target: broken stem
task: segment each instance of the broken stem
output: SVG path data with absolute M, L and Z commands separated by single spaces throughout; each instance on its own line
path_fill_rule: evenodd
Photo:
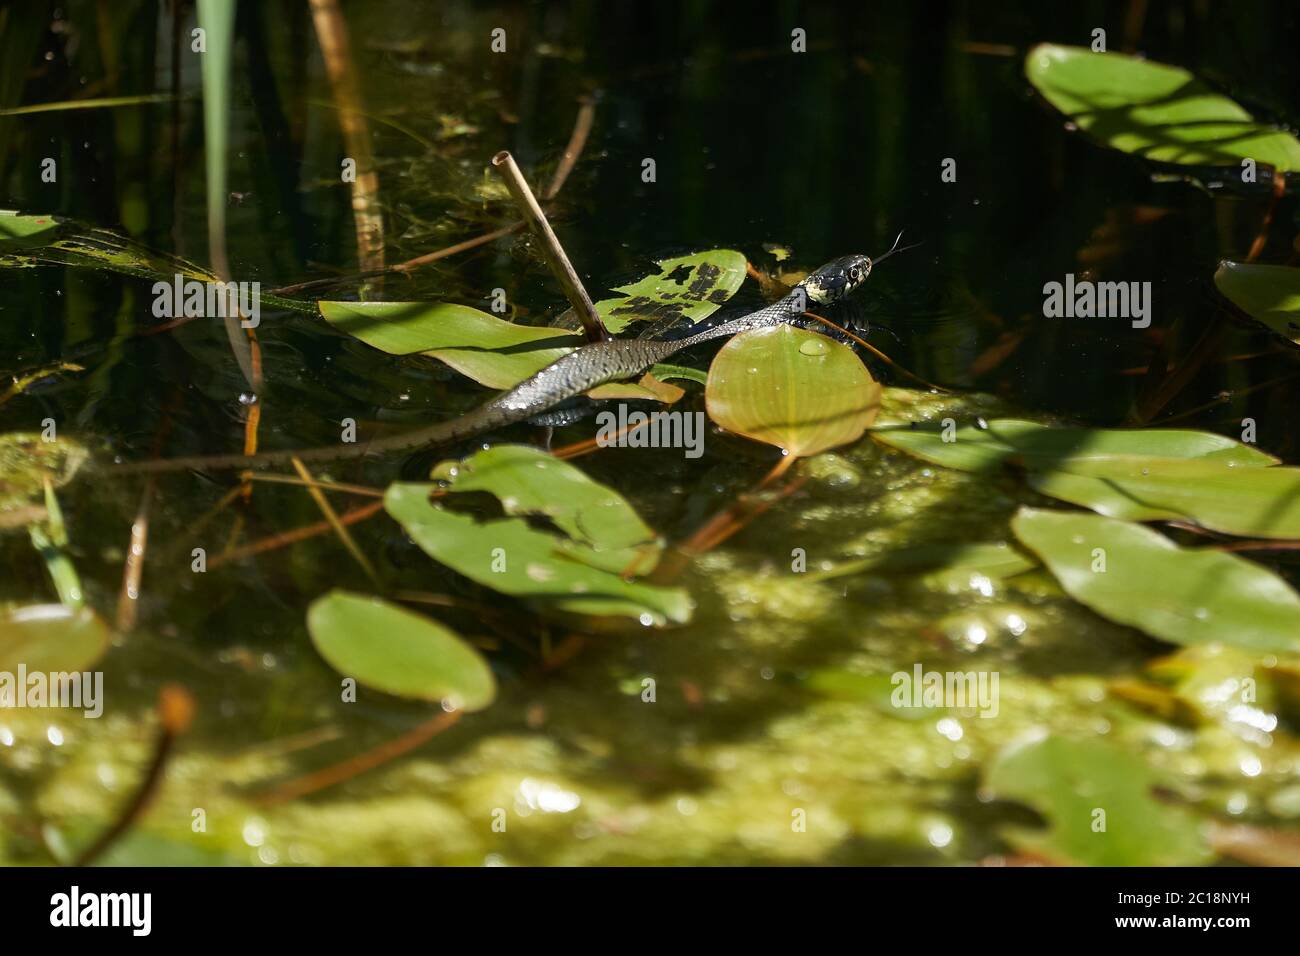
M 588 341 L 594 342 L 607 340 L 609 335 L 582 283 L 548 221 L 536 198 L 511 154 L 503 150 L 493 157 L 492 164 L 502 176 L 508 189 L 533 231 L 542 243 L 542 251 L 552 271 L 582 324 Z

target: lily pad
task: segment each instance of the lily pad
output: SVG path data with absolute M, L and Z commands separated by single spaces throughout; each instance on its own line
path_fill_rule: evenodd
M 17 673 L 20 664 L 29 672 L 76 672 L 90 669 L 109 649 L 111 635 L 106 623 L 87 607 L 74 607 L 64 604 L 42 604 L 0 610 L 0 672 Z
M 496 696 L 496 685 L 491 670 L 479 653 L 445 625 L 375 597 L 335 589 L 312 603 L 307 613 L 307 624 L 313 644 L 324 659 L 342 675 L 355 678 L 358 683 L 396 696 L 429 701 L 452 700 L 459 709 L 474 711 L 486 708 Z
M 706 387 L 706 400 L 709 416 L 724 429 L 779 447 L 794 456 L 808 456 L 857 440 L 878 412 L 881 390 L 852 349 L 817 333 L 787 325 L 751 331 L 734 337 L 721 349 L 711 365 Z
M 1016 801 L 1032 807 L 1045 817 L 1049 827 L 1043 831 L 1017 829 L 1007 832 L 1008 839 L 1020 849 L 1065 865 L 1118 866 L 1172 866 L 1203 865 L 1213 858 L 1202 826 L 1187 809 L 1157 801 L 1151 792 L 1162 782 L 1144 762 L 1125 750 L 1101 740 L 1076 740 L 1051 736 L 1014 746 L 1001 754 L 985 775 L 985 789 L 997 798 Z
M 1042 96 L 1081 130 L 1104 145 L 1157 162 L 1198 166 L 1236 166 L 1245 158 L 1287 173 L 1300 169 L 1300 141 L 1290 133 L 1259 122 L 1234 100 L 1217 93 L 1183 68 L 1116 53 L 1095 53 L 1085 48 L 1040 44 L 1028 52 L 1025 62 L 1026 77 Z
M 1215 273 L 1215 282 L 1219 291 L 1245 313 L 1295 344 L 1300 344 L 1300 269 L 1284 266 L 1250 264 L 1224 260 Z
M 1182 548 L 1158 533 L 1139 524 L 1091 514 L 1022 508 L 1012 521 L 1012 530 L 1023 544 L 1039 556 L 1071 597 L 1103 616 L 1178 645 L 1197 645 L 1215 641 L 1260 652 L 1300 651 L 1300 598 L 1285 581 L 1261 566 L 1227 552 Z

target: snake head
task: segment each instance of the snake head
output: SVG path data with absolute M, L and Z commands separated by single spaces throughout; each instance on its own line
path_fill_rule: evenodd
M 870 276 L 872 268 L 872 259 L 864 254 L 854 254 L 839 258 L 821 267 L 809 275 L 798 285 L 804 289 L 809 301 L 819 304 L 833 303 L 853 291 Z

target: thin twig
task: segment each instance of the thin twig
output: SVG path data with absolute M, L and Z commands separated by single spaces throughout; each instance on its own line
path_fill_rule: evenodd
M 129 829 L 145 810 L 160 786 L 168 757 L 177 737 L 187 730 L 192 720 L 195 705 L 192 696 L 181 686 L 169 683 L 160 690 L 157 708 L 161 724 L 152 759 L 142 781 L 119 817 L 94 843 L 78 855 L 72 865 L 80 867 L 88 865 L 98 858 Z
M 364 753 L 293 780 L 263 795 L 255 797 L 251 801 L 260 806 L 280 804 L 340 783 L 380 766 L 406 754 L 449 728 L 460 719 L 461 711 L 456 710 L 439 714 L 402 735 Z
M 370 580 L 378 587 L 379 577 L 373 565 L 361 550 L 326 498 L 323 492 L 314 484 L 314 477 L 298 457 L 293 457 L 292 463 L 306 486 L 308 492 L 345 547 Z
M 579 99 L 579 112 L 569 141 L 549 185 L 543 193 L 543 198 L 549 201 L 559 193 L 584 149 L 594 121 L 595 107 L 592 97 L 584 96 Z
M 649 579 L 655 584 L 665 584 L 677 578 L 691 559 L 712 549 L 742 529 L 751 521 L 802 486 L 807 479 L 800 476 L 767 500 L 755 498 L 756 493 L 778 480 L 799 460 L 797 456 L 786 453 L 752 491 L 741 496 L 705 523 L 686 541 L 672 549 L 661 562 Z
M 951 390 L 927 381 L 898 364 L 883 352 L 842 326 L 814 313 L 804 312 L 807 316 L 847 336 L 900 373 L 928 388 L 951 395 Z
M 270 551 L 306 540 L 331 531 L 332 527 L 328 521 L 321 521 L 313 524 L 290 530 L 239 548 L 231 548 L 210 561 L 207 566 L 210 570 L 223 564 Z M 383 501 L 379 501 L 338 515 L 338 520 L 344 525 L 349 526 L 369 518 L 383 509 Z
M 324 481 L 313 478 L 310 482 L 292 476 L 270 473 L 254 473 L 249 477 L 254 481 L 291 485 L 299 487 L 313 487 L 328 491 L 334 491 L 362 496 L 377 498 L 382 498 L 385 494 L 385 490 L 362 485 Z
M 596 436 L 552 451 L 552 456 L 562 460 L 578 457 L 596 450 L 600 445 Z M 621 429 L 609 440 L 609 444 L 615 444 L 623 437 L 649 424 L 648 419 L 626 426 Z
M 1229 403 L 1234 399 L 1300 377 L 1300 373 L 1293 373 L 1245 388 L 1225 391 L 1221 393 L 1212 400 L 1180 413 L 1162 418 L 1156 424 L 1165 425 L 1170 422 L 1184 419 L 1223 404 Z
M 582 324 L 588 341 L 593 342 L 608 340 L 609 335 L 582 283 L 548 221 L 545 214 L 511 154 L 504 150 L 493 156 L 492 164 L 501 175 L 508 189 L 530 226 L 541 242 L 543 255 Z

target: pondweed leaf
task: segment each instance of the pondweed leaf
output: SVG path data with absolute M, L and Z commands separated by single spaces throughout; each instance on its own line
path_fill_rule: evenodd
M 324 301 L 318 303 L 322 316 L 334 327 L 376 348 L 394 355 L 427 354 L 489 388 L 509 389 L 582 344 L 581 335 L 561 330 L 517 325 L 465 305 L 431 302 L 360 302 Z
M 534 447 L 521 445 L 498 445 L 457 461 L 442 462 L 432 471 L 431 478 L 448 482 L 452 492 L 486 491 L 498 498 L 505 513 L 512 516 L 537 515 L 547 519 L 583 550 L 573 552 L 576 558 L 614 572 L 621 571 L 639 558 L 650 558 L 641 567 L 642 573 L 653 569 L 661 543 L 627 500 L 607 486 L 593 480 L 575 466 Z
M 1101 514 L 1133 520 L 1183 520 L 1228 534 L 1276 538 L 1300 537 L 1300 469 L 1277 467 L 1277 459 L 1250 446 L 1213 433 L 1172 429 L 1098 429 L 1047 425 L 1012 419 L 995 419 L 980 427 L 929 423 L 919 428 L 891 427 L 872 431 L 875 439 L 931 462 L 963 470 L 985 472 L 1011 464 L 1026 470 L 1028 483 L 1041 493 L 1092 509 Z
M 945 467 L 977 472 L 995 470 L 1008 461 L 1032 470 L 1069 470 L 1077 463 L 1119 462 L 1124 464 L 1162 459 L 1178 460 L 1201 459 L 1247 466 L 1276 465 L 1277 459 L 1247 445 L 1213 433 L 1178 429 L 1108 429 L 1050 425 L 1017 419 L 991 419 L 982 428 L 975 424 L 947 427 L 942 421 L 907 427 L 893 425 L 873 430 L 872 438 Z
M 1013 746 L 1001 754 L 984 775 L 984 788 L 995 798 L 1023 803 L 1037 810 L 1049 822 L 1046 830 L 1015 829 L 1006 833 L 1009 840 L 1020 849 L 1065 865 L 1118 866 L 1182 866 L 1207 864 L 1212 858 L 1203 827 L 1187 809 L 1157 801 L 1151 792 L 1161 782 L 1144 762 L 1124 749 L 1101 740 L 1077 740 L 1050 736 Z
M 532 448 L 497 446 L 456 462 L 442 463 L 434 472 L 446 485 L 394 483 L 385 496 L 386 510 L 430 557 L 484 586 L 505 594 L 524 597 L 567 613 L 638 618 L 646 623 L 685 622 L 693 609 L 686 591 L 627 580 L 627 574 L 652 571 L 658 560 L 661 544 L 621 495 L 590 479 L 573 466 Z M 494 496 L 507 517 L 483 517 L 453 508 L 459 492 L 486 492 Z M 429 498 L 434 489 L 452 493 L 436 501 Z M 539 526 L 537 519 L 546 519 L 555 531 Z
M 1025 75 L 1042 96 L 1086 134 L 1109 147 L 1158 162 L 1186 165 L 1239 167 L 1244 158 L 1288 172 L 1300 169 L 1300 140 L 1285 131 L 1258 122 L 1234 100 L 1217 93 L 1182 68 L 1117 53 L 1095 53 L 1086 48 L 1041 44 L 1030 50 L 1025 59 Z
M 1300 268 L 1275 265 L 1259 265 L 1226 260 L 1221 262 L 1214 278 L 1218 291 L 1249 316 L 1295 344 L 1300 344 Z
M 1300 598 L 1284 580 L 1258 564 L 1220 550 L 1183 548 L 1153 530 L 1138 524 L 1086 513 L 1022 508 L 1012 520 L 1012 529 L 1020 542 L 1036 554 L 1054 575 L 1067 594 L 1100 615 L 1175 644 L 1190 645 L 1218 642 L 1259 652 L 1300 651 Z
M 496 685 L 490 668 L 478 652 L 445 625 L 375 597 L 335 589 L 311 604 L 306 619 L 312 642 L 323 658 L 342 675 L 354 678 L 360 684 L 395 696 L 430 701 L 450 700 L 459 709 L 470 711 L 485 709 L 495 697 Z
M 1223 533 L 1251 537 L 1289 539 L 1300 537 L 1300 469 L 1287 467 L 1246 467 L 1216 460 L 1194 459 L 1185 461 L 1149 460 L 1074 463 L 1069 471 L 1046 471 L 1030 473 L 1030 485 L 1044 494 L 1090 508 L 1104 515 L 1131 520 L 1181 520 Z
M 74 607 L 63 604 L 42 604 L 0 609 L 0 672 L 16 674 L 21 664 L 30 672 L 74 672 L 88 670 L 108 651 L 111 636 L 108 626 L 88 607 Z

